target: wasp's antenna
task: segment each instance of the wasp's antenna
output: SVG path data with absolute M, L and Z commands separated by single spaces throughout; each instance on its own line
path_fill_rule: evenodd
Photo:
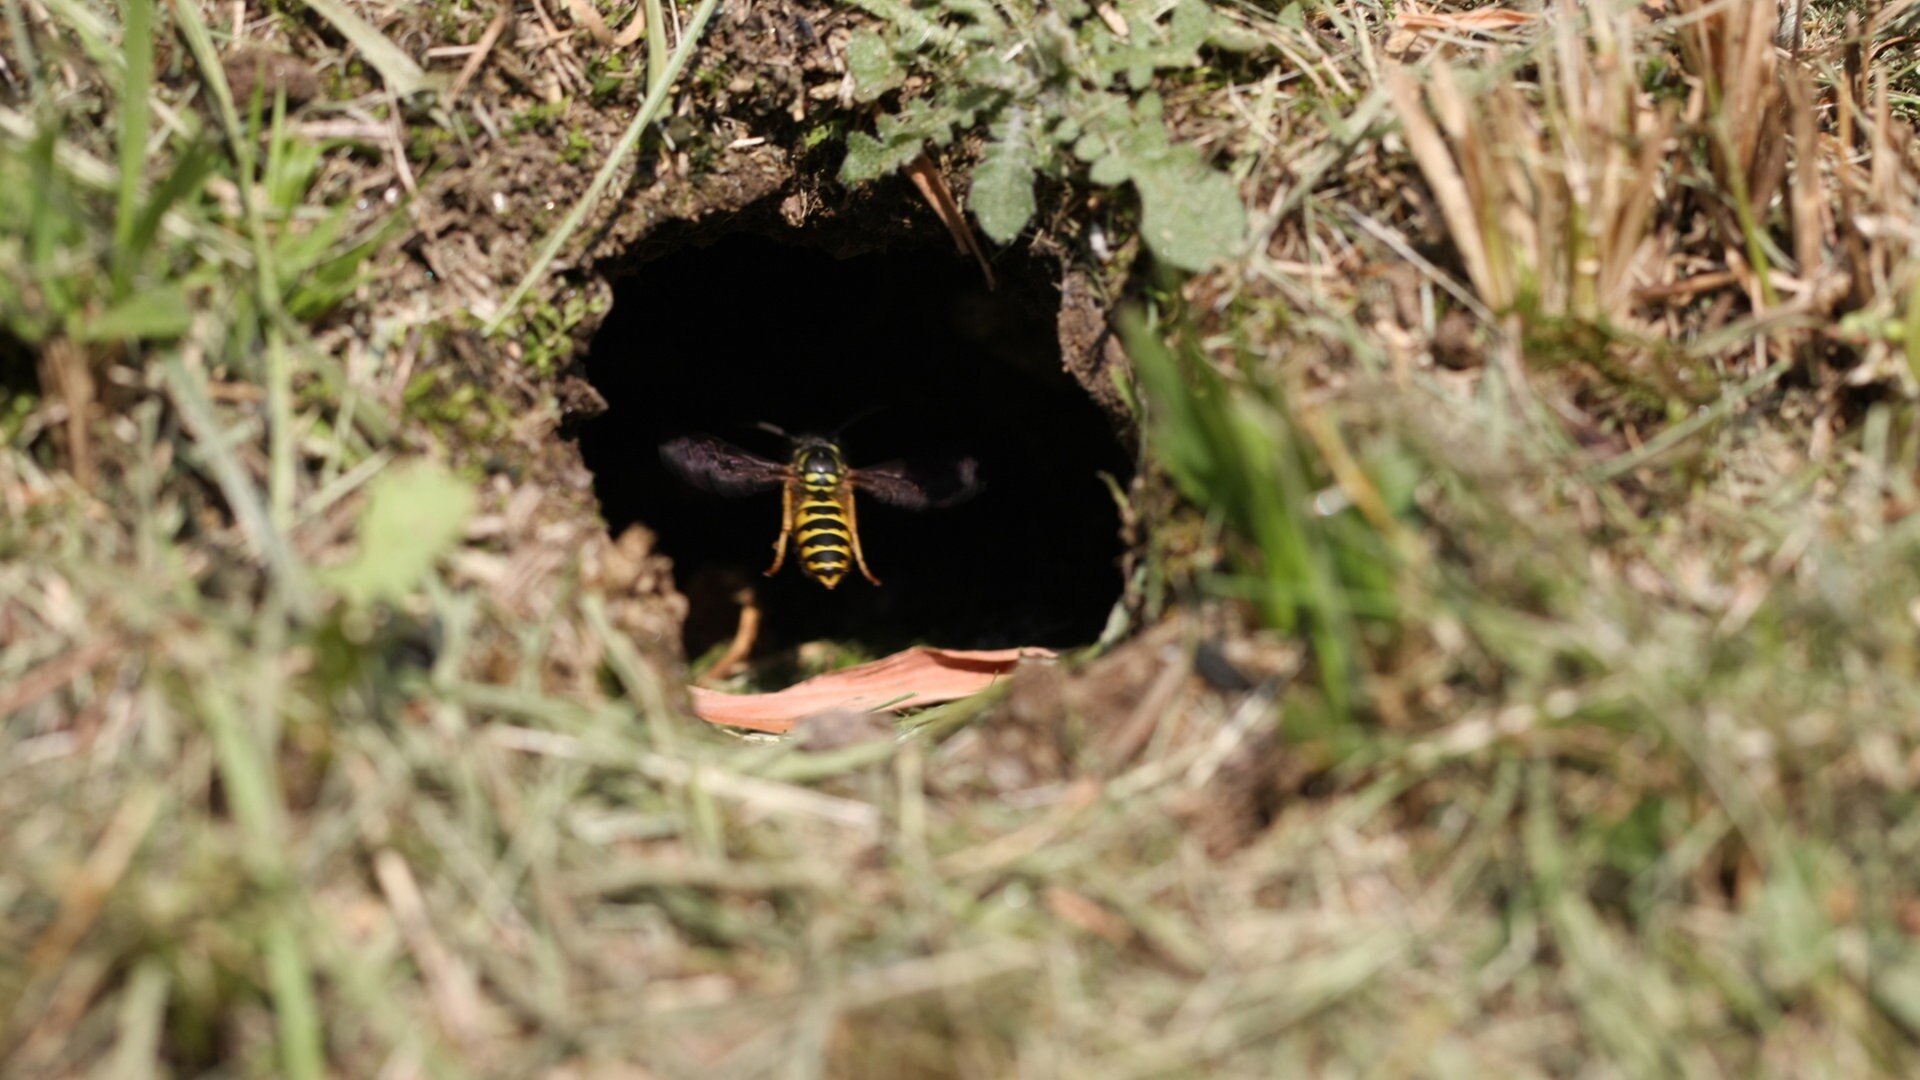
M 856 424 L 886 410 L 889 406 L 883 403 L 864 410 L 844 421 L 832 431 L 832 437 L 837 440 L 850 428 Z

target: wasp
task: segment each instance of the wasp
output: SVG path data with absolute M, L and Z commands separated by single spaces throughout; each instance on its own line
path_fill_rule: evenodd
M 923 510 L 947 507 L 973 497 L 983 488 L 974 458 L 961 458 L 941 467 L 898 461 L 851 469 L 836 441 L 812 435 L 787 436 L 793 448 L 786 464 L 764 458 L 707 434 L 673 439 L 660 447 L 662 459 L 682 480 L 701 490 L 736 498 L 779 488 L 782 493 L 781 530 L 774 543 L 775 559 L 765 573 L 772 577 L 784 565 L 790 536 L 802 570 L 829 590 L 836 587 L 854 564 L 873 586 L 882 584 L 867 565 L 859 537 L 854 496 L 856 489 L 900 509 Z

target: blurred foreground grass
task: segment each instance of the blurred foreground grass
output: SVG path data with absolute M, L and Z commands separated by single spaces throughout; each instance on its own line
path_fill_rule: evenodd
M 1127 333 L 1151 479 L 1128 494 L 1139 528 L 1130 640 L 1107 655 L 924 715 L 880 743 L 744 743 L 678 715 L 659 568 L 638 537 L 611 539 L 528 463 L 555 434 L 551 388 L 453 420 L 420 372 L 460 371 L 475 312 L 416 306 L 395 268 L 412 219 L 378 195 L 424 178 L 426 133 L 482 131 L 395 97 L 410 73 L 378 41 L 476 46 L 493 16 L 449 6 L 246 12 L 255 40 L 353 43 L 327 96 L 352 133 L 292 119 L 286 100 L 234 93 L 231 6 L 7 2 L 0 151 L 0 1065 L 6 1077 L 204 1075 L 1911 1075 L 1920 1025 L 1920 605 L 1920 430 L 1912 44 L 1854 8 L 1814 8 L 1803 54 L 1775 52 L 1772 6 L 1674 2 L 1672 20 L 1626 6 L 1398 11 L 1364 1 L 1216 11 L 1257 40 L 1165 83 L 1167 123 L 1236 179 L 1252 226 L 1238 256 L 1192 279 L 1136 289 Z M 490 352 L 479 384 L 501 397 L 530 381 Z M 467 91 L 505 109 L 516 89 L 479 81 Z M 1114 16 L 1146 34 L 1157 12 L 1120 4 Z

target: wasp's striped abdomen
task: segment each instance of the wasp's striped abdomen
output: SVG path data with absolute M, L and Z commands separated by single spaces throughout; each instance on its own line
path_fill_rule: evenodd
M 829 484 L 803 482 L 794 525 L 797 551 L 804 571 L 827 588 L 834 588 L 847 573 L 852 559 L 852 530 L 844 510 L 842 484 L 837 480 Z

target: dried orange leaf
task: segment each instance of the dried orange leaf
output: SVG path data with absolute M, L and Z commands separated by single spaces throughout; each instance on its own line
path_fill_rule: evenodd
M 1527 26 L 1536 20 L 1536 14 L 1499 8 L 1483 8 L 1470 11 L 1442 13 L 1404 12 L 1395 20 L 1400 26 L 1414 30 L 1428 29 L 1459 32 L 1488 32 Z
M 1056 654 L 1042 647 L 973 651 L 917 647 L 868 663 L 818 676 L 775 693 L 745 695 L 724 693 L 697 687 L 690 689 L 695 716 L 712 723 L 777 734 L 789 732 L 800 719 L 834 710 L 874 711 L 921 707 L 957 700 L 980 692 L 1011 671 L 1023 659 L 1051 659 Z

